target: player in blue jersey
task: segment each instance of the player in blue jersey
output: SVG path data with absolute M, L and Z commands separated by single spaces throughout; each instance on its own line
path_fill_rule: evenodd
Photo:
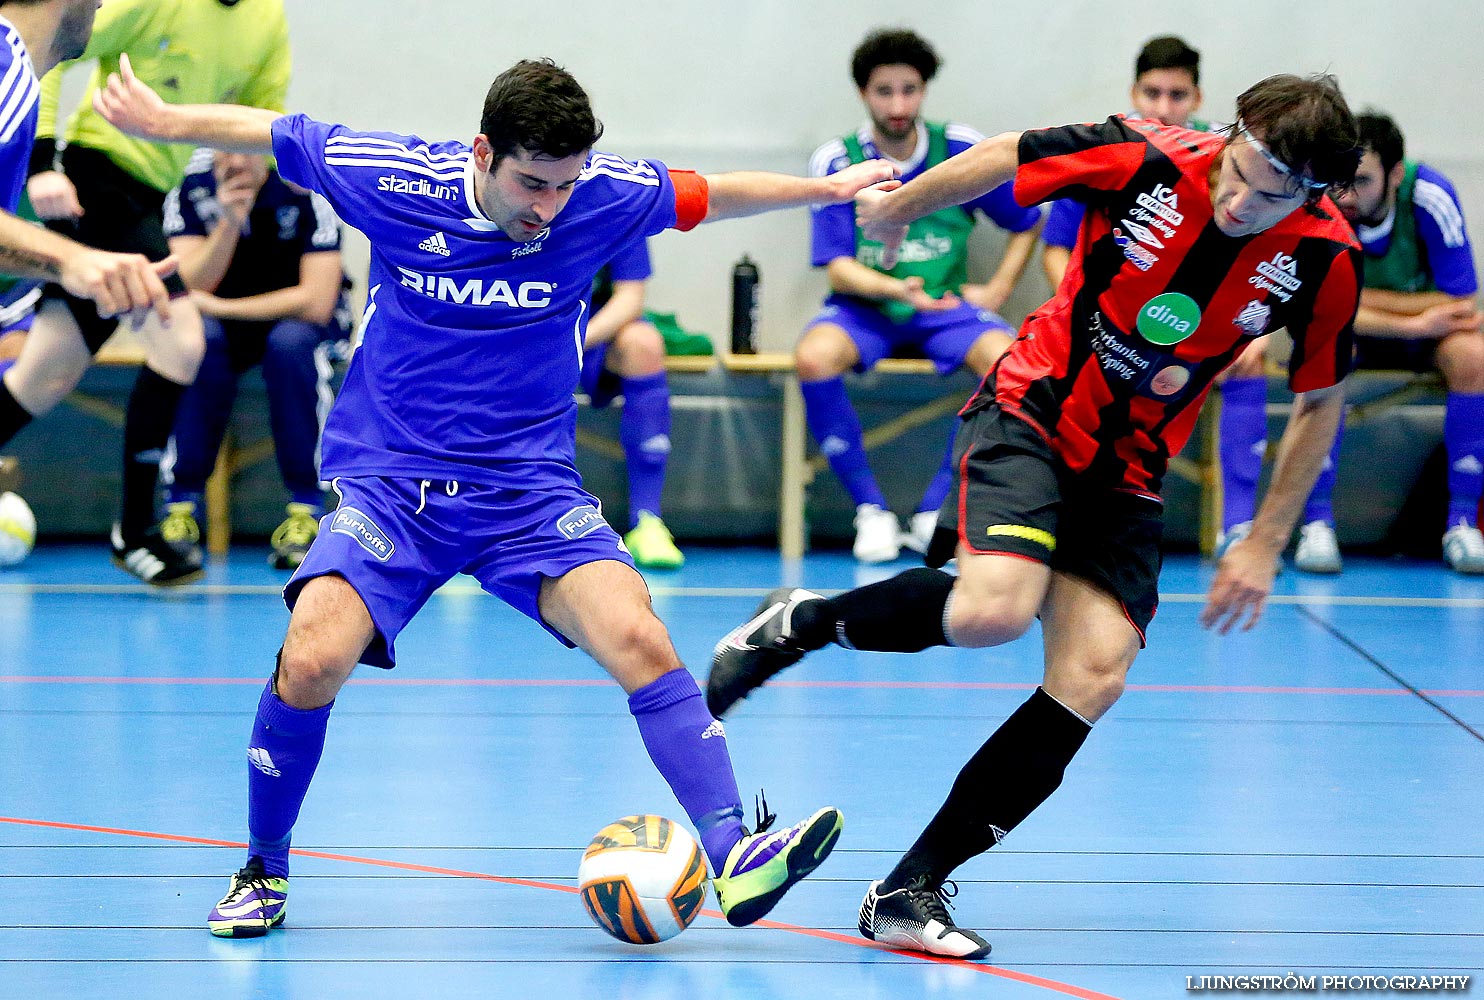
M 1479 289 L 1472 250 L 1457 193 L 1448 178 L 1428 164 L 1406 158 L 1403 134 L 1388 115 L 1369 111 L 1356 116 L 1365 152 L 1353 188 L 1335 199 L 1361 241 L 1366 279 L 1356 320 L 1356 364 L 1358 368 L 1440 371 L 1447 387 L 1443 439 L 1447 455 L 1449 503 L 1442 544 L 1444 561 L 1459 574 L 1484 574 L 1484 537 L 1477 524 L 1484 481 L 1484 321 L 1476 299 Z M 1250 527 L 1266 440 L 1266 380 L 1262 372 L 1263 340 L 1247 351 L 1244 378 L 1231 377 L 1224 388 L 1221 434 L 1224 497 L 1223 548 L 1246 535 Z M 1334 526 L 1332 497 L 1343 427 L 1342 423 L 1324 471 L 1307 499 L 1293 561 L 1298 569 L 1315 573 L 1339 573 L 1343 564 Z
M 1178 36 L 1158 36 L 1146 42 L 1136 58 L 1134 79 L 1130 89 L 1131 116 L 1202 131 L 1211 131 L 1211 122 L 1194 117 L 1202 102 L 1200 83 L 1200 53 Z M 1086 206 L 1074 199 L 1061 199 L 1051 204 L 1041 236 L 1044 246 L 1042 260 L 1043 270 L 1053 294 L 1060 285 L 1081 227 Z
M 685 562 L 661 516 L 662 491 L 670 447 L 670 397 L 664 365 L 665 343 L 658 329 L 645 318 L 645 282 L 653 274 L 646 242 L 639 239 L 620 251 L 600 274 L 593 291 L 592 316 L 586 328 L 581 386 L 594 407 L 605 407 L 620 395 L 625 400 L 620 419 L 620 435 L 628 475 L 630 528 L 623 540 L 638 565 L 648 568 L 675 569 Z
M 55 282 L 72 294 L 95 301 L 102 316 L 126 316 L 136 325 L 153 309 L 162 319 L 169 316 L 169 298 L 161 278 L 175 271 L 173 260 L 151 265 L 142 255 L 101 252 L 43 229 L 23 207 L 23 196 L 38 119 L 39 77 L 61 62 L 78 57 L 86 47 L 100 0 L 0 1 L 0 167 L 0 429 L 0 447 L 35 416 L 47 413 L 74 384 L 90 360 L 75 323 L 64 309 L 50 308 L 32 317 L 44 283 Z M 38 364 L 39 352 L 17 360 L 26 330 L 30 336 L 56 346 L 51 364 Z
M 261 365 L 275 455 L 289 498 L 284 519 L 272 533 L 270 563 L 276 569 L 297 569 L 318 531 L 318 518 L 324 513 L 317 457 L 322 415 L 331 402 L 331 357 L 344 351 L 349 330 L 348 309 L 344 307 L 340 227 L 326 199 L 289 186 L 264 157 L 202 150 L 193 155 L 182 182 L 164 200 L 162 226 L 171 253 L 180 260 L 180 274 L 204 320 L 206 351 L 195 382 L 185 393 L 175 420 L 172 452 L 161 464 L 161 479 L 167 486 L 167 513 L 160 527 L 165 541 L 199 550 L 199 517 L 208 478 L 215 466 L 235 400 L 239 375 Z
M 283 921 L 291 830 L 319 758 L 333 701 L 358 661 L 391 668 L 396 636 L 438 586 L 462 570 L 562 641 L 585 650 L 621 684 L 651 757 L 695 825 L 712 866 L 720 907 L 734 925 L 753 923 L 828 855 L 842 828 L 839 811 L 827 807 L 785 830 L 770 830 L 771 815 L 747 832 L 722 726 L 710 716 L 693 676 L 682 666 L 627 552 L 581 484 L 574 463 L 576 385 L 593 278 L 623 247 L 662 230 L 791 206 L 848 202 L 857 191 L 895 176 L 891 165 L 871 161 L 822 179 L 749 172 L 706 176 L 592 151 L 602 131 L 579 84 L 550 60 L 520 62 L 497 78 L 486 97 L 480 133 L 468 144 L 365 131 L 241 107 L 168 105 L 135 77 L 126 59 L 95 98 L 101 114 L 131 135 L 275 155 L 283 178 L 316 191 L 371 241 L 370 288 L 358 349 L 325 429 L 322 468 L 342 497 L 284 594 L 293 613 L 273 677 L 262 693 L 249 751 L 249 857 L 207 923 L 220 936 L 257 936 Z
M 846 392 L 843 376 L 847 370 L 867 371 L 886 356 L 926 354 L 944 376 L 965 364 L 982 377 L 1011 342 L 1014 331 L 997 313 L 1013 291 L 1033 251 L 1040 210 L 1016 205 L 1008 185 L 917 222 L 895 267 L 882 267 L 879 246 L 859 235 L 853 205 L 819 206 L 812 213 L 812 264 L 826 268 L 831 290 L 822 310 L 808 324 L 794 351 L 809 427 L 832 468 L 850 494 L 856 508 L 854 556 L 865 563 L 895 560 L 903 544 L 924 552 L 952 478 L 952 434 L 941 465 L 916 509 L 905 537 L 868 463 L 860 422 Z M 855 132 L 821 145 L 811 157 L 810 174 L 821 178 L 865 159 L 882 158 L 896 163 L 905 183 L 984 138 L 966 125 L 923 121 L 920 113 L 927 87 L 940 64 L 931 46 L 910 30 L 881 30 L 869 35 L 852 54 L 852 74 L 871 121 Z M 986 284 L 967 283 L 968 240 L 979 212 L 1012 234 L 996 274 Z

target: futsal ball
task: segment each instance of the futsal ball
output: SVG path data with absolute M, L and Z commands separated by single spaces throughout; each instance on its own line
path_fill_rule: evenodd
M 32 510 L 23 498 L 12 492 L 4 492 L 0 497 L 0 567 L 14 566 L 22 562 L 32 550 L 35 542 L 36 522 Z
M 705 901 L 707 864 L 700 846 L 687 830 L 667 818 L 651 815 L 638 815 L 621 818 L 600 830 L 585 850 L 579 870 L 579 890 L 587 912 L 602 930 L 619 940 L 638 945 L 654 944 L 674 937 L 692 923 Z

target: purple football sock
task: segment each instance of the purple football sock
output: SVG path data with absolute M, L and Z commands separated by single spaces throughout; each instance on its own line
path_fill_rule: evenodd
M 1266 438 L 1266 380 L 1262 378 L 1228 378 L 1221 387 L 1222 399 L 1219 434 L 1223 482 L 1223 531 L 1228 531 L 1237 524 L 1251 521 L 1255 515 L 1257 490 Z
M 859 420 L 847 395 L 843 379 L 838 377 L 830 380 L 801 383 L 808 425 L 832 469 L 850 494 L 855 505 L 874 504 L 886 508 L 886 499 L 869 467 Z
M 624 404 L 620 420 L 620 437 L 625 453 L 629 485 L 629 506 L 631 526 L 636 525 L 641 510 L 659 516 L 667 460 L 670 452 L 670 399 L 665 372 L 642 378 L 624 378 L 623 383 Z
M 1461 520 L 1469 524 L 1476 524 L 1481 494 L 1484 489 L 1484 394 L 1468 394 L 1449 392 L 1446 398 L 1444 426 L 1444 439 L 1449 464 L 1448 485 L 1450 498 L 1447 525 L 1452 526 Z
M 630 695 L 628 702 L 649 755 L 696 827 L 713 872 L 720 875 L 729 853 L 743 835 L 742 808 L 723 727 L 707 709 L 697 682 L 684 668 L 671 671 Z
M 1333 443 L 1305 507 L 1302 523 L 1307 524 L 1316 521 L 1321 521 L 1333 526 L 1334 518 L 1332 501 L 1337 474 L 1339 456 L 1344 435 L 1345 421 L 1342 415 Z
M 956 418 L 951 426 L 942 463 L 927 487 L 918 510 L 936 512 L 941 508 L 951 488 L 954 476 L 954 467 L 953 462 L 955 441 L 960 422 Z
M 292 829 L 323 751 L 328 718 L 334 703 L 310 710 L 298 710 L 286 704 L 276 695 L 271 679 L 260 699 L 248 751 L 249 769 L 249 854 L 261 857 L 268 875 L 286 878 Z

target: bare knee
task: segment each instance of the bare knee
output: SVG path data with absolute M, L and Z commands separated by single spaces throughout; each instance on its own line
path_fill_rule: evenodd
M 1048 693 L 1063 704 L 1089 721 L 1094 722 L 1109 710 L 1123 694 L 1131 659 L 1121 651 L 1088 650 L 1084 655 L 1048 668 L 1044 686 Z
M 1484 394 L 1484 335 L 1476 333 L 1452 334 L 1440 343 L 1438 353 L 1438 363 L 1450 391 L 1467 394 Z
M 855 358 L 853 343 L 839 328 L 815 326 L 805 334 L 795 347 L 795 365 L 799 378 L 805 382 L 826 381 L 840 376 L 854 364 Z
M 332 575 L 311 579 L 299 593 L 286 637 L 278 658 L 277 683 L 279 697 L 293 708 L 306 709 L 321 707 L 334 699 L 377 632 L 368 612 L 357 593 L 344 578 Z
M 1002 587 L 967 587 L 961 583 L 954 588 L 948 613 L 948 636 L 953 645 L 972 648 L 989 647 L 1012 641 L 1023 635 L 1035 620 L 1041 601 L 1041 593 L 1030 588 Z
M 657 329 L 651 324 L 644 322 L 633 322 L 621 328 L 615 338 L 613 357 L 616 353 L 612 367 L 616 374 L 626 378 L 644 378 L 660 373 L 664 368 L 664 343 Z
M 667 631 L 662 623 L 648 608 L 625 616 L 621 622 L 610 628 L 611 648 L 617 651 L 610 661 L 602 664 L 629 694 L 681 666 Z
M 1012 343 L 1011 337 L 1005 333 L 997 330 L 991 330 L 981 335 L 972 345 L 965 358 L 965 363 L 976 375 L 983 376 L 990 370 Z
M 170 327 L 164 327 L 153 315 L 138 332 L 147 345 L 147 365 L 159 374 L 173 381 L 187 385 L 193 383 L 205 353 L 205 336 L 200 314 L 185 300 L 176 299 L 172 303 L 172 319 Z

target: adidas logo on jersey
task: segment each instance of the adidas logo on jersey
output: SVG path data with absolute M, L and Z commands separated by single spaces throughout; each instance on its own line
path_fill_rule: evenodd
M 267 750 L 262 748 L 251 747 L 247 750 L 248 759 L 254 768 L 271 777 L 280 777 L 281 773 Z
M 451 255 L 447 245 L 444 233 L 437 232 L 419 244 L 419 249 L 446 257 Z

